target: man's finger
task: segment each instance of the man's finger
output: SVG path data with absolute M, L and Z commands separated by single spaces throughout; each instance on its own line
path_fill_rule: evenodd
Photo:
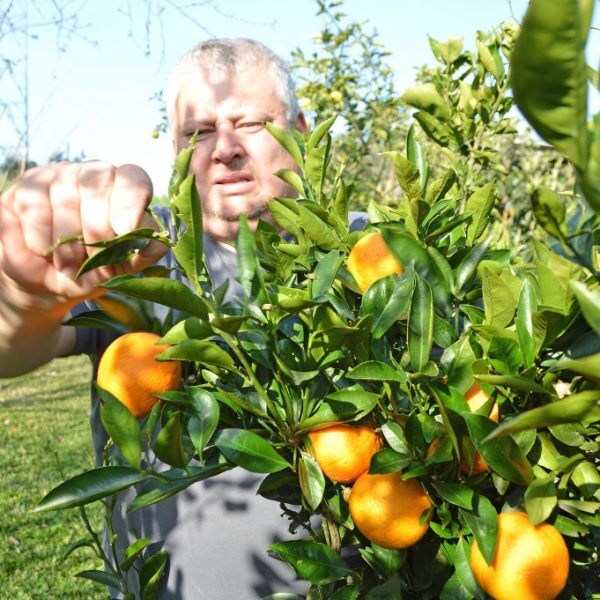
M 116 169 L 108 163 L 100 161 L 89 161 L 82 164 L 79 174 L 80 211 L 83 237 L 85 242 L 90 243 L 112 238 L 116 234 L 109 223 L 109 211 L 110 197 Z M 87 247 L 87 253 L 91 255 L 98 249 Z
M 117 168 L 114 179 L 110 201 L 110 214 L 109 219 L 113 230 L 119 235 L 124 234 L 139 227 L 144 215 L 145 208 L 152 201 L 153 189 L 151 179 L 145 171 L 136 165 L 125 164 Z
M 52 235 L 52 211 L 49 199 L 49 185 L 52 174 L 52 169 L 44 168 L 37 168 L 29 171 L 24 174 L 18 184 L 7 196 L 7 206 L 19 218 L 22 229 L 22 235 L 26 245 L 30 251 L 38 256 L 44 256 L 53 242 Z
M 60 240 L 67 237 L 75 237 L 82 234 L 82 228 L 80 212 L 79 181 L 79 175 L 81 168 L 81 164 L 75 163 L 68 164 L 64 163 L 55 166 L 54 176 L 50 184 L 49 194 L 53 217 L 52 232 L 52 238 L 55 244 Z M 84 246 L 81 242 L 74 241 L 70 243 L 59 244 L 53 251 L 52 258 L 55 268 L 69 277 L 73 276 L 87 256 Z

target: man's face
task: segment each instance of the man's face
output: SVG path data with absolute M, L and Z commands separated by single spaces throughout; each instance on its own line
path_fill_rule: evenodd
M 250 225 L 254 228 L 260 218 L 270 220 L 265 204 L 274 197 L 295 195 L 292 189 L 272 173 L 282 168 L 296 169 L 294 161 L 264 127 L 264 122 L 272 122 L 282 128 L 286 126 L 285 107 L 277 95 L 270 77 L 256 67 L 240 67 L 238 72 L 210 73 L 198 69 L 190 72 L 183 82 L 176 103 L 173 127 L 175 148 L 177 152 L 186 146 L 195 130 L 200 131 L 189 169 L 196 174 L 196 185 L 202 201 L 204 231 L 216 239 L 224 241 L 236 239 L 241 214 L 248 214 Z M 304 118 L 300 115 L 295 127 L 305 128 Z

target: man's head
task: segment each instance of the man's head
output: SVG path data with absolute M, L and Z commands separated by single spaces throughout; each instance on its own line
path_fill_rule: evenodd
M 222 240 L 234 239 L 238 230 L 240 216 L 247 213 L 253 226 L 261 218 L 268 218 L 266 203 L 274 197 L 294 194 L 292 189 L 272 174 L 279 168 L 295 168 L 293 160 L 263 126 L 265 122 L 272 122 L 281 128 L 293 126 L 303 130 L 306 125 L 295 96 L 293 83 L 282 60 L 259 42 L 241 39 L 204 41 L 186 54 L 173 71 L 165 96 L 176 152 L 185 147 L 195 130 L 199 133 L 190 169 L 196 174 L 196 183 L 203 205 L 204 229 L 212 237 Z

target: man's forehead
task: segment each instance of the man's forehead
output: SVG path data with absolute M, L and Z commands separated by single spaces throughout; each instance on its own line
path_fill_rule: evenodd
M 187 120 L 191 119 L 200 120 L 211 117 L 214 112 L 220 109 L 226 109 L 230 111 L 255 111 L 264 112 L 266 116 L 284 111 L 285 108 L 277 93 L 276 86 L 270 72 L 252 65 L 242 68 L 225 70 L 193 68 L 187 70 L 182 78 L 177 100 L 177 109 L 181 120 Z

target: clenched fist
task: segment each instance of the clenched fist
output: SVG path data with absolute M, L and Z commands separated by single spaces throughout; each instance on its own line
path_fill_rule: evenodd
M 27 296 L 42 298 L 48 303 L 71 304 L 73 300 L 93 295 L 98 285 L 119 274 L 138 272 L 156 262 L 166 251 L 165 246 L 153 240 L 138 254 L 122 264 L 98 268 L 84 274 L 77 281 L 73 279 L 82 263 L 98 249 L 84 245 L 111 238 L 139 227 L 152 227 L 152 220 L 144 211 L 152 197 L 152 183 L 146 171 L 134 165 L 114 166 L 106 162 L 90 161 L 83 163 L 60 163 L 28 170 L 12 187 L 2 194 L 0 204 L 0 293 L 10 294 L 12 290 L 18 290 L 20 299 Z M 61 244 L 56 242 L 65 238 L 74 238 L 72 242 Z

